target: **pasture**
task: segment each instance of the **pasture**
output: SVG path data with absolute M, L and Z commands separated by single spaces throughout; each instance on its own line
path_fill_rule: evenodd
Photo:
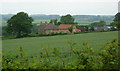
M 16 51 L 20 48 L 18 47 L 22 47 L 23 49 L 26 53 L 26 54 L 31 55 L 38 55 L 42 47 L 46 47 L 47 48 L 50 53 L 53 48 L 57 48 L 60 52 L 68 52 L 69 50 L 69 45 L 66 43 L 69 41 L 75 42 L 76 44 L 75 48 L 76 47 L 82 47 L 82 43 L 84 42 L 88 42 L 88 45 L 95 49 L 99 50 L 99 48 L 106 44 L 108 42 L 109 42 L 114 39 L 118 39 L 118 32 L 116 31 L 112 31 L 114 32 L 103 32 L 89 33 L 79 34 L 63 35 L 54 36 L 38 37 L 31 37 L 25 38 L 15 39 L 11 39 L 3 40 L 2 43 L 2 48 L 4 55 L 15 54 L 19 51 Z

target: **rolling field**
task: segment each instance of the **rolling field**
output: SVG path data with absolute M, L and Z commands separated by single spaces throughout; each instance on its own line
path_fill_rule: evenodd
M 80 20 L 76 20 L 74 21 L 78 23 L 78 25 L 89 25 L 94 22 L 99 22 L 97 21 L 92 21 Z M 33 23 L 37 23 L 38 24 L 42 22 L 44 23 L 47 22 L 49 23 L 50 21 L 50 19 L 41 19 L 43 20 L 39 19 L 35 19 L 33 22 Z M 0 26 L 6 26 L 7 25 L 6 21 L 0 21 L 1 25 L 0 23 Z M 106 21 L 106 24 L 108 25 L 113 21 Z M 59 21 L 59 20 L 58 19 L 58 21 Z
M 3 52 L 5 55 L 14 54 L 15 54 L 19 51 L 16 51 L 20 48 L 18 47 L 23 47 L 23 50 L 29 55 L 38 55 L 40 50 L 41 50 L 41 47 L 45 47 L 49 49 L 48 50 L 50 53 L 53 48 L 57 48 L 60 52 L 67 52 L 69 51 L 68 47 L 69 49 L 69 45 L 67 43 L 69 40 L 74 42 L 77 43 L 75 47 L 82 47 L 82 43 L 87 41 L 89 46 L 93 47 L 93 48 L 97 49 L 101 47 L 108 42 L 109 42 L 114 39 L 118 39 L 118 32 L 116 31 L 113 32 L 104 32 L 88 33 L 80 34 L 64 35 L 53 36 L 41 37 L 32 37 L 17 39 L 13 39 L 3 40 L 2 45 L 3 43 L 2 48 Z

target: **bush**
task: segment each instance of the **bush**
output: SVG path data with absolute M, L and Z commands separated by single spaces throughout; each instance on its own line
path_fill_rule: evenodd
M 4 35 L 3 37 L 2 35 L 2 40 L 7 39 L 15 39 L 17 37 L 14 35 Z

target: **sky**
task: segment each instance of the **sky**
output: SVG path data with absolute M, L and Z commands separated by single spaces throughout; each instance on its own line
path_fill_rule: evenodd
M 3 8 L 0 10 L 2 14 L 15 14 L 22 11 L 27 13 L 30 14 L 54 14 L 63 15 L 67 14 L 78 15 L 115 15 L 118 11 L 118 4 L 119 0 L 2 0 L 0 4 L 1 7 L 0 8 Z

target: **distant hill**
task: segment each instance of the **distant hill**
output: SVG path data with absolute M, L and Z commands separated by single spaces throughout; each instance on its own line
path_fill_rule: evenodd
M 6 21 L 14 15 L 15 14 L 4 14 L 0 15 L 1 18 L 2 16 L 2 21 Z
M 34 19 L 49 19 L 47 20 L 54 19 L 59 19 L 60 17 L 60 15 L 43 15 L 45 14 L 41 15 L 37 14 L 39 15 L 29 15 Z
M 93 22 L 102 20 L 107 22 L 109 25 L 110 21 L 111 23 L 114 18 L 114 15 L 74 15 L 72 16 L 76 19 L 74 20 L 80 24 L 85 25 L 89 24 Z M 51 20 L 49 19 L 58 19 L 59 20 L 61 16 L 59 15 L 52 15 L 38 14 L 32 14 L 34 15 L 29 15 L 34 19 L 34 23 L 38 23 L 47 21 L 47 22 Z M 2 22 L 4 23 L 15 14 L 3 14 L 1 15 L 0 16 L 2 16 Z
M 78 20 L 83 20 L 96 21 L 102 20 L 107 21 L 112 21 L 114 17 L 113 15 L 73 15 L 74 18 Z

